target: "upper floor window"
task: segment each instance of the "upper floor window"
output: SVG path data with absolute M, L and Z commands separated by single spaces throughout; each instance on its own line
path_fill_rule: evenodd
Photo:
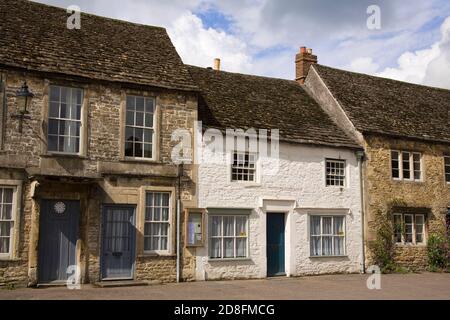
M 154 113 L 155 105 L 155 99 L 149 97 L 127 96 L 126 103 L 126 118 L 125 141 L 125 156 L 128 157 L 146 159 L 154 159 L 154 138 L 155 134 L 154 125 L 155 111 Z
M 252 182 L 256 182 L 256 167 L 257 155 L 252 153 L 244 152 L 239 152 L 235 151 L 233 155 L 233 159 L 231 171 L 231 180 L 234 181 Z
M 82 89 L 57 86 L 50 86 L 50 98 L 48 126 L 48 151 L 53 152 L 57 152 L 73 154 L 78 154 L 80 150 L 81 114 L 83 97 L 83 93 Z
M 13 203 L 13 197 L 14 189 L 10 187 L 5 187 L 1 186 L 0 189 L 0 255 L 10 255 L 11 253 L 14 226 Z
M 335 186 L 344 187 L 345 185 L 345 179 L 346 177 L 345 172 L 346 164 L 345 160 L 326 159 L 326 186 Z
M 422 159 L 421 153 L 413 152 L 401 151 L 397 151 L 393 150 L 391 153 L 391 157 L 392 179 L 399 180 L 422 181 Z
M 450 184 L 450 155 L 446 155 L 447 156 L 444 156 L 445 173 L 445 178 L 446 182 Z
M 420 244 L 424 243 L 425 239 L 425 214 L 408 214 L 394 213 L 394 239 L 396 243 L 409 244 Z

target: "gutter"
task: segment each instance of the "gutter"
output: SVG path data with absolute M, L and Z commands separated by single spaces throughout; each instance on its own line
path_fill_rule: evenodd
M 178 184 L 177 201 L 176 224 L 176 280 L 178 284 L 181 280 L 181 225 L 180 221 L 181 217 L 181 181 L 183 170 L 183 165 L 181 164 L 179 165 L 178 166 Z
M 362 166 L 365 156 L 363 151 L 358 151 L 357 150 L 356 155 L 358 162 L 358 167 L 360 179 L 360 198 L 361 206 L 360 210 L 361 214 L 361 272 L 362 274 L 366 273 L 365 260 L 365 226 L 364 199 L 363 176 L 362 170 Z

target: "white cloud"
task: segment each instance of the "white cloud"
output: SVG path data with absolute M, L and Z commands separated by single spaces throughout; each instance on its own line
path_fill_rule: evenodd
M 348 69 L 352 71 L 364 73 L 371 74 L 375 73 L 379 68 L 379 65 L 375 63 L 371 57 L 360 57 L 362 58 L 358 58 L 354 59 L 346 69 Z
M 203 24 L 200 18 L 191 13 L 186 13 L 175 20 L 173 24 L 168 29 L 169 34 L 184 62 L 188 64 L 192 64 L 205 67 L 212 66 L 214 58 L 221 58 L 223 69 L 229 71 L 251 72 L 252 66 L 252 59 L 248 52 L 246 44 L 238 38 L 221 31 L 210 28 L 206 29 Z
M 360 72 L 403 81 L 450 89 L 450 15 L 444 22 L 441 27 L 441 39 L 428 48 L 421 50 L 404 52 L 397 60 L 397 66 L 386 68 L 381 71 L 378 64 L 370 57 L 362 57 L 354 59 L 346 68 L 352 71 Z

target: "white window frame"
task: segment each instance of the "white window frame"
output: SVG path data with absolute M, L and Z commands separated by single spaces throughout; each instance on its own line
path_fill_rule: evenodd
M 450 185 L 450 178 L 447 181 L 447 174 L 450 177 L 450 155 L 444 155 L 444 179 L 447 184 Z M 448 164 L 446 164 L 446 160 L 448 160 Z
M 157 107 L 156 103 L 157 103 L 156 97 L 152 96 L 139 95 L 133 94 L 125 94 L 124 110 L 123 117 L 123 142 L 122 140 L 123 148 L 123 155 L 126 160 L 147 161 L 156 161 L 157 157 L 157 147 L 156 149 L 157 143 Z M 127 127 L 138 128 L 144 130 L 152 130 L 152 157 L 150 158 L 145 157 L 127 156 L 126 153 L 126 131 Z M 127 101 L 128 97 L 139 98 L 144 98 L 144 126 L 127 125 Z M 153 127 L 151 128 L 145 126 L 145 101 L 150 99 L 153 100 Z M 135 117 L 135 123 L 136 121 L 136 111 L 134 111 Z M 142 142 L 142 146 L 144 149 L 144 142 Z
M 326 187 L 345 188 L 347 184 L 347 163 L 345 159 L 340 159 L 326 158 L 325 161 L 325 185 Z M 342 164 L 344 165 L 343 169 L 344 169 L 343 181 L 343 185 L 334 185 L 328 184 L 328 177 L 329 175 L 331 180 L 336 181 L 337 178 L 341 178 L 343 176 L 335 175 L 331 175 L 333 174 L 328 175 L 327 171 L 327 167 L 328 163 Z
M 142 234 L 144 242 L 143 243 L 143 250 L 144 254 L 148 254 L 167 255 L 171 253 L 172 243 L 172 211 L 173 207 L 172 202 L 172 191 L 158 190 L 148 189 L 143 191 L 143 221 Z M 169 194 L 169 208 L 168 225 L 168 229 L 167 238 L 168 236 L 167 245 L 167 250 L 145 250 L 145 239 L 152 236 L 145 234 L 145 227 L 146 223 L 167 223 L 165 222 L 147 221 L 145 218 L 147 206 L 147 193 L 152 193 Z
M 391 150 L 390 154 L 390 158 L 391 178 L 396 181 L 405 181 L 418 182 L 422 182 L 424 174 L 423 161 L 422 153 L 418 152 L 407 151 L 395 150 Z M 392 164 L 393 160 L 392 153 L 397 151 L 398 155 L 398 164 L 399 176 L 398 178 L 393 176 L 393 168 Z M 403 157 L 404 153 L 407 153 L 408 155 L 410 178 L 404 178 Z M 416 170 L 414 170 L 414 155 L 418 155 L 420 159 L 419 163 L 420 165 L 420 179 L 416 179 L 415 176 Z
M 20 222 L 21 201 L 22 185 L 22 181 L 18 180 L 6 180 L 0 179 L 0 188 L 8 188 L 13 189 L 12 210 L 11 215 L 13 223 L 10 232 L 10 247 L 8 253 L 0 253 L 0 261 L 7 260 L 14 260 L 17 256 L 17 251 L 18 247 Z
M 394 235 L 394 243 L 397 245 L 407 245 L 422 246 L 426 245 L 427 241 L 426 220 L 426 215 L 422 213 L 398 213 L 398 212 L 393 214 L 393 223 L 395 223 L 395 217 L 400 215 L 401 219 L 401 242 L 397 242 L 395 232 Z M 405 224 L 405 216 L 412 216 L 412 242 L 406 242 L 405 235 L 403 231 Z M 418 216 L 421 216 L 423 220 L 422 241 L 422 242 L 417 243 L 416 238 L 417 234 L 416 229 L 416 221 Z M 395 231 L 395 224 L 394 226 L 394 233 Z
M 47 144 L 46 151 L 48 154 L 81 156 L 84 151 L 83 149 L 85 133 L 84 132 L 85 123 L 84 118 L 84 111 L 85 107 L 84 105 L 85 91 L 82 87 L 77 87 L 67 86 L 55 84 L 50 84 L 48 90 L 48 103 L 47 126 L 47 133 L 46 140 Z M 65 121 L 80 122 L 80 132 L 79 139 L 78 152 L 70 152 L 49 150 L 48 143 L 49 145 L 49 130 L 50 120 Z M 61 89 L 64 88 L 72 90 L 81 90 L 81 101 L 80 120 L 75 120 L 66 118 L 54 117 L 50 116 L 51 104 L 53 102 L 57 102 L 51 100 L 51 91 L 52 87 L 58 87 L 60 90 L 60 99 L 59 103 L 61 103 Z M 58 131 L 57 137 L 59 141 L 60 135 Z
M 335 257 L 343 257 L 347 256 L 347 247 L 346 243 L 347 239 L 347 234 L 346 230 L 347 218 L 345 214 L 334 214 L 330 215 L 324 214 L 309 214 L 308 225 L 309 235 L 308 239 L 309 245 L 309 254 L 310 258 Z M 317 255 L 313 255 L 311 245 L 312 237 L 332 237 L 332 248 L 334 248 L 334 237 L 338 236 L 340 235 L 334 235 L 334 230 L 332 234 L 323 234 L 323 218 L 331 218 L 331 225 L 333 230 L 334 224 L 334 218 L 339 218 L 343 218 L 343 229 L 344 233 L 342 237 L 344 241 L 344 250 L 343 254 L 337 255 L 323 255 L 325 254 Z M 320 235 L 312 235 L 311 221 L 313 217 L 320 217 Z M 320 248 L 322 252 L 322 247 Z M 322 242 L 321 240 L 321 245 L 322 246 Z
M 234 183 L 249 184 L 254 184 L 258 183 L 259 159 L 258 153 L 254 152 L 240 151 L 233 151 L 231 153 L 230 174 L 229 176 L 230 182 Z M 234 166 L 234 158 L 235 154 L 242 154 L 245 156 L 247 153 L 249 156 L 254 156 L 255 160 L 254 161 L 254 167 L 255 168 Z M 237 180 L 233 179 L 233 170 L 236 169 L 249 170 L 253 170 L 253 180 Z M 247 175 L 249 175 L 250 174 L 248 170 Z
M 250 258 L 249 248 L 250 250 L 249 241 L 249 225 L 250 219 L 248 215 L 240 214 L 242 215 L 220 214 L 214 214 L 208 216 L 208 254 L 209 260 L 216 261 L 242 260 L 246 260 Z M 234 217 L 234 226 L 233 224 L 234 232 L 234 236 L 224 236 L 223 219 L 226 217 Z M 234 238 L 234 246 L 233 250 L 234 254 L 234 257 L 224 257 L 224 248 L 225 238 Z M 236 236 L 236 217 L 242 218 L 246 218 L 246 227 L 245 225 L 246 232 L 246 236 Z M 237 251 L 237 247 L 236 247 L 238 238 L 246 238 L 246 257 L 236 257 Z M 212 221 L 213 217 L 221 217 L 221 236 L 212 236 Z M 221 239 L 221 257 L 212 257 L 211 253 L 212 245 L 212 239 Z

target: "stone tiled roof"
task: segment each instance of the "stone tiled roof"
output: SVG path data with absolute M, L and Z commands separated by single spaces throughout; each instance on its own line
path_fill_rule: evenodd
M 448 90 L 413 84 L 399 81 L 340 70 L 320 65 L 313 66 L 344 110 L 357 129 L 364 133 L 374 133 L 436 141 L 450 142 L 450 91 Z
M 135 24 L 81 13 L 81 30 L 67 30 L 67 19 L 70 15 L 63 9 L 23 0 L 0 0 L 0 65 L 4 65 L 54 73 L 59 73 L 109 81 L 115 81 L 184 90 L 196 90 L 188 72 L 164 28 Z
M 293 142 L 340 146 L 358 147 L 356 143 L 334 124 L 321 108 L 306 92 L 298 83 L 294 81 L 218 71 L 192 66 L 187 66 L 196 84 L 200 89 L 201 93 L 199 104 L 199 119 L 203 121 L 204 127 L 223 129 L 229 128 L 246 130 L 250 128 L 261 129 L 280 129 L 280 140 Z

